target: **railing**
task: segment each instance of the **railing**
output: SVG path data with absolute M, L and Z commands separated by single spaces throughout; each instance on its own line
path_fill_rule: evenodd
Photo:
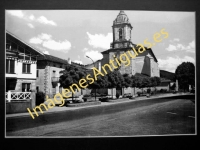
M 52 80 L 50 81 L 55 82 L 59 82 L 59 77 L 52 77 Z
M 19 101 L 23 100 L 24 101 L 32 99 L 31 98 L 31 92 L 13 92 L 10 91 L 6 92 L 6 93 L 5 97 L 6 95 L 6 99 L 9 103 L 10 101 L 14 101 L 21 100 Z

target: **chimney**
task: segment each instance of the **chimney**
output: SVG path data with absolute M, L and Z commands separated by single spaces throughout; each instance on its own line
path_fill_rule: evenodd
M 71 64 L 71 60 L 72 59 L 68 58 L 68 63 Z

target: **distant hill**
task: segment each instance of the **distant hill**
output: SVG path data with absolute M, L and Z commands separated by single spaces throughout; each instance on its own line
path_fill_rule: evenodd
M 175 73 L 169 72 L 164 70 L 160 70 L 160 77 L 163 78 L 170 79 L 170 80 L 175 82 Z

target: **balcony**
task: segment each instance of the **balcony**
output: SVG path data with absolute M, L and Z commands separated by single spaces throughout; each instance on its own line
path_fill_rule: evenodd
M 54 83 L 58 83 L 59 81 L 59 77 L 52 77 L 51 81 Z

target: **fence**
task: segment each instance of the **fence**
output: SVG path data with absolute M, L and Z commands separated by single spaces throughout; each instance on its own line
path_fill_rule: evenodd
M 7 93 L 6 91 L 5 98 L 6 96 L 6 101 L 10 102 L 13 101 L 26 101 L 31 99 L 31 92 L 14 92 L 8 91 Z

